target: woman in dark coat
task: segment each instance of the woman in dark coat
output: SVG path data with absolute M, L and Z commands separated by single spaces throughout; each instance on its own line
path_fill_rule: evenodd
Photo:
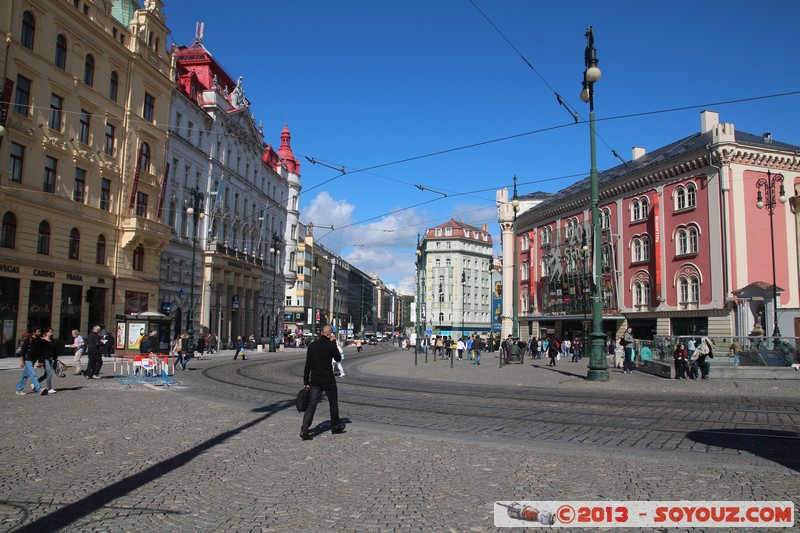
M 689 370 L 689 366 L 688 359 L 689 355 L 687 349 L 683 343 L 679 343 L 676 347 L 673 353 L 676 376 L 675 379 L 687 379 L 687 375 Z

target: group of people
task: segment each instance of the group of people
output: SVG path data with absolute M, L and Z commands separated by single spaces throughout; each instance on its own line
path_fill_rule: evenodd
M 22 374 L 16 388 L 16 395 L 26 395 L 25 386 L 28 379 L 34 393 L 43 395 L 54 394 L 58 392 L 53 386 L 52 377 L 54 373 L 64 377 L 66 365 L 60 360 L 52 328 L 44 328 L 33 327 L 23 334 L 16 351 L 22 370 Z M 84 339 L 78 330 L 72 330 L 72 343 L 64 346 L 73 350 L 73 367 L 74 375 L 82 375 L 87 379 L 100 379 L 99 375 L 103 364 L 103 356 L 112 355 L 114 348 L 114 343 L 110 335 L 97 324 Z M 85 353 L 88 357 L 87 367 L 82 369 L 82 357 Z M 45 369 L 42 377 L 36 376 L 36 366 Z
M 685 342 L 679 342 L 674 349 L 673 354 L 675 369 L 675 379 L 709 379 L 710 367 L 709 358 L 713 358 L 713 350 L 717 348 L 712 341 L 707 337 L 702 337 L 699 342 L 692 338 Z

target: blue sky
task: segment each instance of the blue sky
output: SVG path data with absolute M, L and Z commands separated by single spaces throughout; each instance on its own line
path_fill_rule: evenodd
M 595 85 L 599 169 L 618 165 L 611 148 L 629 161 L 634 144 L 650 151 L 699 130 L 702 109 L 718 110 L 721 121 L 756 135 L 770 130 L 775 140 L 800 145 L 800 94 L 720 105 L 724 102 L 800 91 L 797 73 L 797 21 L 800 17 L 800 1 L 692 1 L 652 2 L 612 1 L 547 2 L 530 0 L 276 1 L 222 3 L 209 0 L 164 0 L 168 26 L 175 44 L 191 44 L 198 20 L 205 23 L 204 44 L 234 79 L 244 75 L 244 87 L 256 119 L 264 123 L 266 140 L 277 146 L 284 122 L 290 125 L 294 153 L 302 162 L 301 220 L 317 224 L 316 238 L 363 270 L 379 274 L 386 283 L 413 293 L 414 249 L 418 232 L 454 217 L 474 225 L 488 224 L 500 251 L 494 190 L 511 185 L 516 174 L 519 192 L 556 191 L 589 174 L 588 126 L 576 123 L 554 97 L 556 91 L 586 119 L 589 107 L 580 101 L 586 26 L 593 25 L 602 79 Z M 477 5 L 533 67 L 533 71 L 475 6 Z M 307 162 L 306 156 L 348 172 L 325 184 L 340 172 Z M 698 108 L 626 118 L 616 117 L 691 106 Z M 513 136 L 517 137 L 461 150 L 452 149 Z M 416 184 L 448 195 L 418 189 Z

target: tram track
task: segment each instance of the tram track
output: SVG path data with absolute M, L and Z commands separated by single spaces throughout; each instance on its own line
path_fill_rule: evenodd
M 620 416 L 630 398 L 628 393 L 615 398 L 586 392 L 578 393 L 539 389 L 524 389 L 503 387 L 436 383 L 436 389 L 429 388 L 432 382 L 370 375 L 362 377 L 353 376 L 363 364 L 368 363 L 373 354 L 348 357 L 349 379 L 339 382 L 346 393 L 340 396 L 340 405 L 367 411 L 384 411 L 376 419 L 388 417 L 397 425 L 423 428 L 429 425 L 417 422 L 422 414 L 428 422 L 432 416 L 448 418 L 448 431 L 458 431 L 458 426 L 473 427 L 472 421 L 492 421 L 487 425 L 513 436 L 520 433 L 506 429 L 524 425 L 531 432 L 546 434 L 553 428 L 571 428 L 589 433 L 599 429 L 618 434 L 634 432 L 658 433 L 667 436 L 701 431 L 706 434 L 727 437 L 763 439 L 800 446 L 800 410 L 782 402 L 773 402 L 751 409 L 722 400 L 708 401 L 704 407 L 709 414 L 728 415 L 739 420 L 684 420 L 694 412 L 688 407 L 660 407 L 659 415 L 647 415 L 633 409 Z M 203 376 L 210 380 L 260 393 L 271 393 L 292 399 L 302 379 L 303 362 L 292 356 L 238 365 L 231 375 L 230 364 L 217 365 L 203 370 Z M 756 422 L 741 419 L 743 414 L 789 418 L 792 422 Z M 650 400 L 657 405 L 665 398 L 652 394 Z M 507 405 L 510 398 L 522 405 Z M 637 398 L 647 404 L 648 396 Z M 652 406 L 645 406 L 639 410 L 652 410 Z M 585 416 L 574 416 L 575 411 L 581 412 Z M 263 372 L 269 372 L 270 378 L 264 377 Z M 453 423 L 458 419 L 465 424 Z

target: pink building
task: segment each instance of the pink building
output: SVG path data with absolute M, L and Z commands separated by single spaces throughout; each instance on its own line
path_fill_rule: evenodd
M 800 188 L 800 147 L 774 141 L 769 133 L 758 135 L 735 131 L 733 124 L 719 123 L 717 112 L 703 111 L 700 131 L 649 153 L 635 146 L 632 161 L 600 173 L 600 202 L 603 251 L 602 282 L 604 303 L 604 329 L 611 338 L 627 327 L 633 327 L 635 336 L 706 334 L 715 335 L 746 335 L 760 328 L 769 333 L 773 332 L 773 286 L 770 217 L 766 209 L 757 208 L 757 180 L 768 175 L 783 177 L 788 203 L 775 202 L 774 226 L 779 328 L 784 336 L 800 336 L 797 193 Z M 539 335 L 552 327 L 558 336 L 580 336 L 585 327 L 590 330 L 592 278 L 591 215 L 588 177 L 518 215 L 516 237 L 519 292 L 519 317 L 522 335 Z M 513 254 L 504 250 L 504 260 L 513 261 Z

